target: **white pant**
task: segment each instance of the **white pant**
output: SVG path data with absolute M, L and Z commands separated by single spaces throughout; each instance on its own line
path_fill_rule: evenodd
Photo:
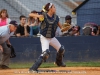
M 42 35 L 41 35 L 40 39 L 42 48 L 42 52 L 43 52 L 48 49 L 49 49 L 49 44 L 53 47 L 54 47 L 58 52 L 59 50 L 61 46 L 61 45 L 58 40 L 54 37 L 55 38 L 47 38 Z

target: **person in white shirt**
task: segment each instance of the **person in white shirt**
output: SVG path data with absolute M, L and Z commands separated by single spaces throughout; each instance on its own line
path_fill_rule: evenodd
M 71 27 L 75 26 L 75 25 L 72 21 L 72 17 L 70 15 L 66 15 L 65 19 L 65 23 L 67 23 L 71 25 Z M 57 28 L 56 35 L 56 37 L 61 36 L 66 36 L 66 35 L 68 32 L 68 30 L 63 32 L 61 32 L 60 28 Z
M 75 25 L 72 21 L 72 17 L 70 15 L 66 15 L 65 19 L 65 23 L 71 24 L 70 25 L 72 30 L 73 27 L 75 27 Z M 69 35 L 69 31 L 67 30 L 66 32 L 65 30 L 62 34 L 62 36 L 66 36 Z
M 16 21 L 12 20 L 14 21 L 10 21 L 9 25 L 7 25 L 0 27 L 0 55 L 1 53 L 3 57 L 2 57 L 0 65 L 0 69 L 9 69 L 8 64 L 9 66 L 10 56 L 11 52 L 10 48 L 7 47 L 7 43 L 8 45 L 12 45 L 11 44 L 9 41 L 10 36 L 12 36 L 16 30 L 17 29 L 17 25 L 18 25 Z

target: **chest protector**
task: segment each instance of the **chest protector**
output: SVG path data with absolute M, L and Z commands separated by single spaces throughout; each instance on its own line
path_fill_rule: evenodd
M 40 34 L 41 33 L 44 37 L 48 38 L 52 38 L 55 37 L 55 33 L 58 25 L 57 17 L 58 19 L 57 15 L 54 15 L 54 16 L 53 20 L 48 19 L 47 14 L 48 13 L 43 13 L 44 17 L 44 21 L 42 21 L 41 25 L 40 29 L 41 28 Z

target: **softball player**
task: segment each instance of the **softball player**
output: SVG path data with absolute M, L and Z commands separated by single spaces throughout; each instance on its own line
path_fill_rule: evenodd
M 38 58 L 31 68 L 28 70 L 31 71 L 37 72 L 38 70 L 37 71 L 38 67 L 42 64 L 42 62 L 47 60 L 50 54 L 49 47 L 49 45 L 53 46 L 57 51 L 56 59 L 55 63 L 59 66 L 64 67 L 66 66 L 63 61 L 63 56 L 65 51 L 64 46 L 63 47 L 55 37 L 55 33 L 58 26 L 61 28 L 62 28 L 62 27 L 59 21 L 59 17 L 54 13 L 56 13 L 56 9 L 54 5 L 55 4 L 49 3 L 48 3 L 44 6 L 44 10 L 42 11 L 46 11 L 41 13 L 42 14 L 36 14 L 30 13 L 29 16 L 32 17 L 38 17 L 41 22 L 40 30 L 41 28 L 40 32 L 41 34 L 40 38 L 42 49 L 42 53 Z

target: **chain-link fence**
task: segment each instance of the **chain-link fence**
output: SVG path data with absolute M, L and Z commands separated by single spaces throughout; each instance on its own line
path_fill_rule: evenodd
M 76 6 L 75 5 L 75 4 L 69 0 L 62 0 L 64 1 L 58 0 L 49 0 L 51 1 L 45 0 L 0 0 L 0 10 L 3 9 L 7 9 L 9 15 L 12 20 L 15 20 L 19 22 L 19 17 L 20 15 L 24 15 L 28 17 L 28 14 L 33 10 L 41 11 L 42 10 L 42 6 L 49 2 L 55 3 L 53 4 L 56 6 L 57 10 L 57 14 L 60 18 L 60 22 L 62 23 L 66 22 L 65 21 L 64 17 L 67 15 L 71 15 L 73 19 L 72 18 L 73 23 L 77 24 L 76 23 L 76 17 L 74 17 L 72 16 L 72 12 L 73 8 L 72 9 L 70 5 L 74 6 L 74 7 L 78 7 Z M 76 0 L 72 0 L 76 3 L 78 2 L 82 2 L 85 0 L 76 1 L 78 0 L 74 1 Z

